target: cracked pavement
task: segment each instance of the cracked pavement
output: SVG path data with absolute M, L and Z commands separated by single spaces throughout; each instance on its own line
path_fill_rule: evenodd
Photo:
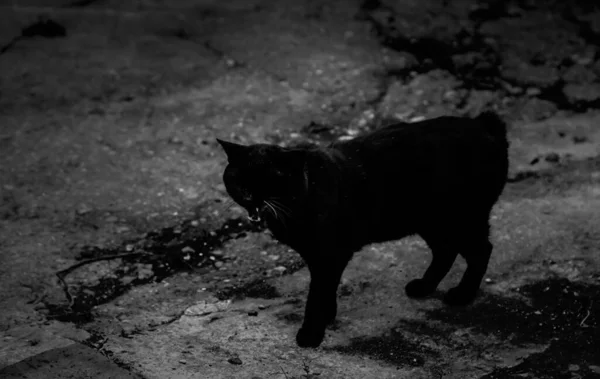
M 4 378 L 491 378 L 600 378 L 600 254 L 600 153 L 600 8 L 588 2 L 530 1 L 279 1 L 147 1 L 143 2 L 30 0 L 18 3 L 0 0 L 0 375 Z M 460 310 L 445 309 L 438 296 L 422 301 L 408 300 L 403 286 L 426 268 L 430 253 L 417 237 L 365 247 L 350 264 L 341 284 L 338 318 L 320 349 L 299 350 L 292 339 L 302 317 L 308 274 L 296 254 L 272 239 L 268 231 L 245 222 L 243 211 L 229 201 L 220 178 L 226 160 L 214 138 L 285 144 L 318 143 L 350 138 L 394 118 L 410 122 L 445 114 L 472 115 L 490 107 L 496 110 L 510 123 L 510 181 L 492 216 L 494 251 L 482 293 L 473 306 Z M 458 280 L 463 262 L 459 262 L 440 287 L 440 294 Z

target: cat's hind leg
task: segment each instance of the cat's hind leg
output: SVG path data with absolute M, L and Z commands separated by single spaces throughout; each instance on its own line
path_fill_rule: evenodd
M 434 292 L 441 281 L 447 274 L 451 268 L 456 258 L 458 251 L 456 244 L 454 243 L 455 237 L 448 233 L 432 232 L 420 233 L 421 237 L 424 239 L 431 250 L 433 258 L 430 264 L 422 278 L 412 280 L 406 285 L 405 290 L 408 297 L 415 298 L 422 298 L 427 296 Z
M 461 249 L 461 254 L 465 259 L 467 263 L 467 268 L 461 280 L 458 285 L 447 292 L 444 298 L 444 302 L 449 305 L 460 306 L 466 305 L 472 302 L 476 296 L 483 278 L 486 273 L 493 247 L 489 239 L 489 215 L 485 221 L 476 226 L 469 228 L 467 237 Z

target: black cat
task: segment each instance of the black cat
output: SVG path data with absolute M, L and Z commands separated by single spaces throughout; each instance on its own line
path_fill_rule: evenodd
M 398 239 L 416 233 L 425 240 L 433 254 L 432 261 L 422 278 L 410 281 L 404 289 L 409 297 L 420 298 L 431 294 L 448 272 L 459 252 L 469 264 L 458 286 L 448 291 L 444 299 L 449 305 L 466 305 L 474 299 L 486 270 L 492 249 L 489 239 L 489 215 L 505 185 L 508 168 L 506 124 L 495 113 L 484 113 L 476 118 L 442 117 L 411 124 L 398 123 L 384 127 L 346 142 L 335 142 L 324 148 L 286 148 L 265 144 L 245 146 L 218 140 L 226 152 L 229 161 L 223 176 L 226 189 L 234 201 L 246 209 L 253 220 L 264 218 L 276 238 L 300 253 L 310 270 L 311 280 L 303 324 L 296 337 L 297 344 L 302 347 L 318 347 L 323 340 L 326 326 L 336 318 L 336 293 L 343 271 L 354 253 L 367 244 Z

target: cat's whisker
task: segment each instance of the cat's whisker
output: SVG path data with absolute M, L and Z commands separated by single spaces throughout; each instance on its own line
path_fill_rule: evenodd
M 280 221 L 285 230 L 286 229 L 287 229 L 286 213 L 280 209 L 271 201 L 269 201 L 265 200 L 264 202 L 267 207 L 273 214 L 276 220 Z M 284 215 L 280 215 L 278 211 L 277 212 L 278 208 L 283 214 Z
M 291 209 L 280 202 L 272 199 L 270 199 L 270 203 L 278 209 L 288 217 L 292 217 L 292 213 Z
M 272 204 L 271 205 L 268 201 L 264 201 L 264 203 L 268 210 L 272 213 L 276 220 L 279 220 L 279 216 L 276 209 L 274 208 Z

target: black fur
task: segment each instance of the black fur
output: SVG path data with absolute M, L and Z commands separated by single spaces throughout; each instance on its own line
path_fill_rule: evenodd
M 397 123 L 345 142 L 336 142 L 325 148 L 286 148 L 263 144 L 244 146 L 219 140 L 228 155 L 229 163 L 223 176 L 228 193 L 237 203 L 246 208 L 254 219 L 263 217 L 276 238 L 296 250 L 306 262 L 311 274 L 311 280 L 303 324 L 296 337 L 299 347 L 317 347 L 322 341 L 326 327 L 336 316 L 336 292 L 344 269 L 354 253 L 370 243 L 399 239 L 412 234 L 419 234 L 432 250 L 433 258 L 423 277 L 409 282 L 405 289 L 408 296 L 418 298 L 431 294 L 448 272 L 458 253 L 466 259 L 468 266 L 460 283 L 445 295 L 445 302 L 451 305 L 466 305 L 474 299 L 486 270 L 492 249 L 489 239 L 489 215 L 504 187 L 508 168 L 506 126 L 494 113 L 484 113 L 476 118 L 442 117 L 411 124 Z

